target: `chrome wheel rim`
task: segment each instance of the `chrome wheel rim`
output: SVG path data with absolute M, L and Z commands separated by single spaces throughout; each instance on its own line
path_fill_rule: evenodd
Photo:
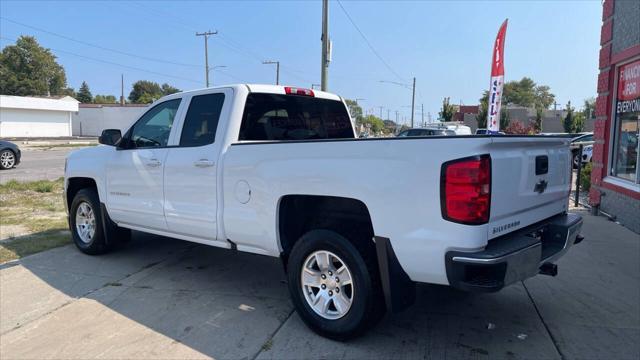
M 301 273 L 301 283 L 302 289 L 306 302 L 313 310 L 318 315 L 325 319 L 334 320 L 341 318 L 347 314 L 352 305 L 355 293 L 355 290 L 351 273 L 345 262 L 332 252 L 323 250 L 319 250 L 310 254 L 305 261 Z
M 87 202 L 82 201 L 77 208 L 76 213 L 75 219 L 76 229 L 77 234 L 81 241 L 85 243 L 90 243 L 94 237 L 96 224 L 95 215 L 91 205 Z
M 14 166 L 15 162 L 15 155 L 10 151 L 4 151 L 0 156 L 0 164 L 5 168 L 11 168 Z

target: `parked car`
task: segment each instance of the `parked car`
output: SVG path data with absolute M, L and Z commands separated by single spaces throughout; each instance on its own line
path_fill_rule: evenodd
M 444 129 L 422 128 L 416 128 L 405 130 L 399 133 L 396 137 L 404 137 L 425 136 L 448 136 L 455 135 L 455 131 Z
M 65 199 L 73 241 L 80 251 L 94 255 L 105 253 L 136 230 L 223 248 L 280 258 L 285 268 L 292 301 L 302 320 L 317 333 L 335 339 L 348 339 L 372 327 L 388 310 L 397 311 L 413 303 L 416 282 L 440 284 L 471 292 L 492 292 L 540 273 L 554 276 L 557 270 L 555 262 L 580 240 L 581 216 L 567 213 L 571 176 L 568 138 L 486 136 L 482 137 L 452 136 L 375 138 L 358 141 L 343 98 L 327 92 L 271 85 L 232 85 L 167 95 L 154 103 L 123 135 L 118 129 L 105 130 L 99 140 L 104 145 L 75 151 L 68 156 L 65 169 Z
M 579 146 L 583 144 L 583 150 L 586 146 L 594 144 L 593 133 L 584 133 L 580 135 L 572 138 L 570 145 L 570 149 L 572 153 L 574 166 L 577 166 L 577 159 L 579 151 Z M 583 153 L 584 156 L 584 150 Z
M 587 163 L 592 162 L 593 145 L 588 145 L 584 147 L 583 146 L 582 156 L 580 157 L 582 161 L 583 165 Z M 573 164 L 574 168 L 578 168 L 578 156 L 574 156 Z
M 16 166 L 20 163 L 21 155 L 21 151 L 17 145 L 13 143 L 8 141 L 0 140 L 0 169 L 4 170 L 12 168 Z

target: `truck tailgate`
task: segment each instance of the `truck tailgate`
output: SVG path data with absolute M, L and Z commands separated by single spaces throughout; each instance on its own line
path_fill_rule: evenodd
M 567 210 L 571 178 L 570 150 L 568 146 L 569 140 L 564 138 L 544 137 L 493 137 L 490 147 L 490 151 L 492 166 L 492 181 L 490 217 L 487 236 L 491 239 L 542 220 Z

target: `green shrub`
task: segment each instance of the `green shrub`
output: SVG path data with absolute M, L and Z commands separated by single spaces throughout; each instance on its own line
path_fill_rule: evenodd
M 591 181 L 592 163 L 588 162 L 582 169 L 580 182 L 581 190 L 587 192 L 589 191 L 591 185 Z

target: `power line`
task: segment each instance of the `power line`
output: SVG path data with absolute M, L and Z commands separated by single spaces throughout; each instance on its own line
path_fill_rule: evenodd
M 48 48 L 51 50 L 62 53 L 86 59 L 103 63 L 122 67 L 138 71 L 156 75 L 173 78 L 181 80 L 200 84 L 202 82 L 195 80 L 181 77 L 153 71 L 135 67 L 105 60 L 90 57 L 63 50 L 52 48 Z M 18 40 L 9 38 L 0 35 L 0 38 L 11 41 L 15 42 Z
M 386 66 L 388 70 L 392 73 L 399 79 L 404 82 L 405 80 L 387 63 L 373 46 L 351 17 L 342 4 L 340 0 L 336 0 L 338 4 L 350 22 L 358 32 L 364 40 L 370 49 L 379 60 Z
M 245 47 L 241 45 L 228 36 L 221 32 L 217 34 L 217 35 L 213 42 L 213 43 L 217 43 L 228 49 L 248 58 L 254 59 L 258 63 L 262 63 L 263 59 L 268 58 L 261 54 Z M 171 20 L 168 24 L 192 31 L 197 31 L 197 29 L 183 19 L 157 8 L 147 7 L 137 2 L 130 3 L 146 12 L 147 10 L 161 16 L 169 17 Z M 304 82 L 311 83 L 315 82 L 299 75 L 304 72 L 295 69 L 288 65 L 281 65 L 281 71 L 295 78 Z M 157 20 L 157 17 L 152 19 Z
M 16 21 L 0 16 L 0 19 L 25 27 L 61 38 L 88 46 L 132 57 L 154 62 L 163 63 L 181 66 L 192 67 L 200 67 L 200 65 L 182 63 L 171 61 L 163 60 L 155 58 L 146 57 L 110 48 L 80 40 L 64 35 L 40 28 Z

